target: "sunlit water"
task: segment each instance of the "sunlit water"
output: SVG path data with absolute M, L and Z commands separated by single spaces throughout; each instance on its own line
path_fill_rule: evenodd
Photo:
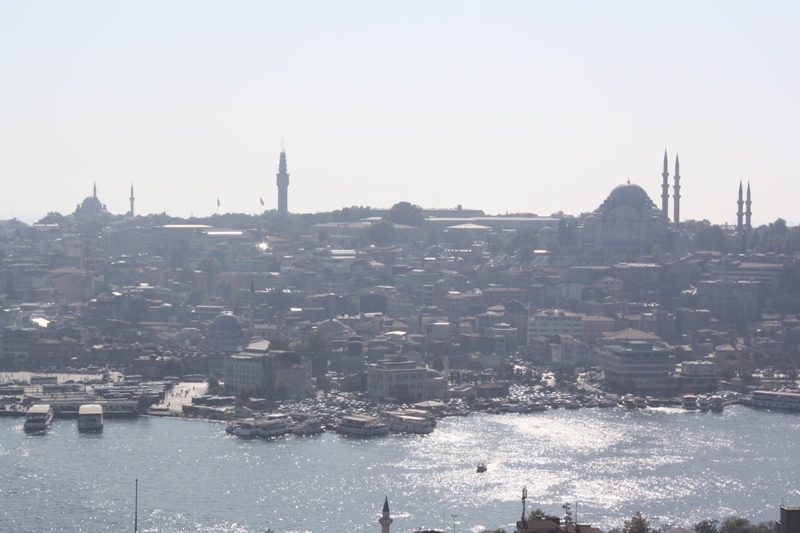
M 226 435 L 221 424 L 173 419 L 108 420 L 102 435 L 78 434 L 74 420 L 56 420 L 47 435 L 25 435 L 21 419 L 0 419 L 0 532 L 78 531 L 83 532 L 134 531 L 134 479 L 139 478 L 138 531 L 166 533 L 183 532 L 355 532 L 379 531 L 378 519 L 384 496 L 388 494 L 396 532 L 430 528 L 453 530 L 453 514 L 457 532 L 503 527 L 510 531 L 521 512 L 521 487 L 528 487 L 528 509 L 539 507 L 551 514 L 563 514 L 562 504 L 570 501 L 579 521 L 608 529 L 637 511 L 653 518 L 654 525 L 691 525 L 705 518 L 718 518 L 735 514 L 755 521 L 776 520 L 780 503 L 800 504 L 800 415 L 728 407 L 723 414 L 685 412 L 679 409 L 551 411 L 524 415 L 473 415 L 442 420 L 433 434 L 424 436 L 393 435 L 369 439 L 350 438 L 328 433 L 313 437 L 286 436 L 272 440 L 243 440 Z M 489 471 L 477 475 L 474 464 L 485 460 Z

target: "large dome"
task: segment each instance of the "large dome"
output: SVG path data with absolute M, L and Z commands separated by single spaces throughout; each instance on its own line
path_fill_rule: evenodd
M 609 199 L 613 199 L 627 203 L 633 201 L 638 201 L 645 202 L 649 201 L 649 197 L 642 187 L 629 183 L 622 184 L 614 188 L 609 195 Z
M 242 324 L 239 318 L 231 313 L 223 313 L 214 318 L 211 327 L 213 331 L 238 331 L 242 329 Z
M 317 325 L 317 331 L 323 334 L 326 338 L 330 339 L 346 335 L 350 335 L 354 333 L 352 329 L 336 319 L 330 319 L 322 322 Z

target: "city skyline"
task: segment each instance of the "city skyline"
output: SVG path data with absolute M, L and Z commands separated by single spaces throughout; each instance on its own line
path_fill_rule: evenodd
M 625 2 L 565 5 L 536 3 L 346 4 L 238 4 L 235 8 L 207 2 L 122 4 L 8 3 L 0 6 L 0 57 L 6 78 L 0 125 L 0 171 L 7 185 L 0 217 L 33 222 L 53 210 L 69 215 L 97 182 L 99 197 L 115 215 L 128 211 L 131 182 L 136 188 L 136 213 L 207 216 L 219 211 L 253 213 L 278 207 L 275 176 L 284 139 L 291 179 L 290 212 L 329 211 L 352 205 L 386 208 L 403 199 L 427 208 L 464 206 L 494 214 L 516 212 L 577 214 L 595 210 L 614 187 L 629 180 L 643 187 L 654 202 L 659 204 L 663 152 L 667 150 L 671 185 L 676 154 L 681 160 L 681 220 L 702 219 L 735 225 L 739 180 L 752 185 L 754 226 L 783 217 L 793 226 L 799 222 L 787 187 L 797 175 L 793 149 L 798 143 L 800 73 L 795 70 L 800 39 L 793 31 L 800 19 L 800 8 L 788 2 L 762 6 L 726 3 L 647 5 Z

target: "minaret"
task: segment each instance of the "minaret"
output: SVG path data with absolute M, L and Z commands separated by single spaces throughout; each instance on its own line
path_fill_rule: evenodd
M 95 198 L 97 197 L 96 188 L 96 182 L 94 182 L 93 185 L 93 197 Z
M 662 177 L 663 178 L 662 187 L 662 218 L 665 229 L 668 224 L 668 211 L 669 189 L 668 179 L 669 175 L 668 170 L 668 164 L 667 153 L 665 149 Z
M 676 227 L 679 225 L 680 221 L 680 183 L 679 160 L 677 153 L 676 155 L 675 170 L 673 191 L 674 211 L 673 221 Z
M 384 504 L 382 514 L 382 518 L 379 519 L 379 523 L 382 527 L 381 533 L 390 533 L 390 526 L 393 521 L 394 520 L 390 517 L 390 513 L 388 501 L 388 496 L 387 496 Z
M 737 237 L 741 238 L 743 230 L 743 219 L 744 213 L 743 206 L 744 202 L 743 197 L 743 189 L 741 179 L 738 194 L 738 199 L 737 203 L 738 207 L 737 212 Z
M 131 184 L 130 201 L 130 215 L 132 219 L 135 215 L 134 206 L 135 197 L 134 196 L 134 189 L 133 184 Z
M 286 157 L 285 150 L 282 150 L 280 154 L 279 167 L 279 171 L 277 175 L 278 197 L 278 215 L 284 215 L 288 214 L 288 197 L 289 175 L 287 171 Z
M 745 219 L 745 226 L 748 231 L 752 228 L 751 223 L 751 214 L 752 216 L 751 207 L 752 202 L 751 199 L 751 194 L 750 185 L 748 181 L 748 185 L 746 195 L 746 201 L 745 206 L 746 204 Z

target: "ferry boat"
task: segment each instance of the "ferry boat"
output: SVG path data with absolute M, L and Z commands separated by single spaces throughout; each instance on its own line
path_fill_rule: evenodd
M 261 437 L 274 437 L 283 435 L 289 433 L 291 430 L 291 420 L 287 418 L 269 418 L 266 420 L 257 420 L 255 426 L 256 432 L 256 436 Z
M 684 410 L 698 410 L 697 398 L 694 394 L 685 394 L 682 400 L 682 406 Z
M 27 431 L 42 431 L 47 429 L 50 427 L 53 417 L 53 408 L 48 404 L 35 404 L 29 408 L 26 415 L 26 419 L 24 423 L 24 429 Z
M 343 417 L 340 423 L 332 428 L 337 432 L 345 434 L 361 436 L 376 436 L 388 434 L 390 430 L 388 425 L 381 422 L 378 418 L 365 415 L 348 415 Z
M 715 395 L 709 399 L 710 408 L 712 412 L 722 412 L 724 409 L 724 403 L 722 397 Z
M 698 398 L 697 402 L 697 406 L 699 410 L 704 411 L 709 411 L 711 408 L 710 402 L 708 398 L 702 396 Z
M 324 432 L 324 427 L 322 423 L 319 419 L 312 418 L 295 427 L 292 432 L 297 435 L 315 435 Z
M 770 391 L 760 390 L 756 390 L 751 393 L 750 397 L 744 398 L 741 401 L 743 404 L 754 407 L 781 409 L 782 410 L 800 410 L 800 393 L 796 392 Z
M 434 426 L 429 419 L 422 417 L 407 415 L 392 416 L 389 425 L 390 431 L 419 434 L 428 434 L 433 432 Z
M 84 432 L 103 432 L 104 422 L 103 407 L 99 404 L 85 404 L 80 406 L 78 416 L 77 426 L 79 431 Z
M 291 430 L 290 424 L 291 420 L 282 416 L 277 417 L 263 417 L 252 418 L 234 421 L 226 426 L 226 432 L 233 435 L 244 438 L 265 437 L 271 437 L 280 436 L 290 432 Z

